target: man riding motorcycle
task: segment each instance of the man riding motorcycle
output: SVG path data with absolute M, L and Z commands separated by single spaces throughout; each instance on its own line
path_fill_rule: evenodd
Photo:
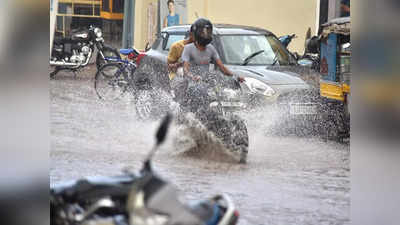
M 207 19 L 203 18 L 199 18 L 193 23 L 191 30 L 193 30 L 194 42 L 185 46 L 182 55 L 182 60 L 184 64 L 184 72 L 186 76 L 188 76 L 194 80 L 199 80 L 201 77 L 198 75 L 193 75 L 189 70 L 190 64 L 193 64 L 208 71 L 210 62 L 214 62 L 226 76 L 233 76 L 233 73 L 227 68 L 223 64 L 216 50 L 213 45 L 209 45 L 212 41 L 212 37 L 213 27 L 212 23 Z M 239 82 L 244 80 L 242 77 L 238 77 Z
M 194 42 L 190 44 L 185 45 L 182 55 L 182 60 L 184 64 L 184 74 L 194 81 L 198 81 L 202 79 L 210 79 L 209 67 L 211 62 L 218 66 L 221 71 L 227 76 L 235 76 L 228 68 L 226 68 L 223 64 L 214 46 L 210 43 L 212 42 L 213 26 L 209 20 L 204 18 L 198 18 L 193 24 L 191 28 L 194 38 Z M 201 91 L 206 92 L 206 89 L 196 88 L 187 88 L 185 91 L 185 96 L 182 103 L 188 106 L 198 106 L 203 104 L 201 97 L 207 95 Z M 245 80 L 241 77 L 236 77 L 241 82 Z
M 182 55 L 182 60 L 184 63 L 184 74 L 190 79 L 188 87 L 185 91 L 185 96 L 181 103 L 183 110 L 193 113 L 196 118 L 223 143 L 224 147 L 238 159 L 241 164 L 246 162 L 248 147 L 248 135 L 246 126 L 244 120 L 238 116 L 233 114 L 227 113 L 219 100 L 221 100 L 221 90 L 225 88 L 231 88 L 234 82 L 234 86 L 239 85 L 233 80 L 229 79 L 222 79 L 223 75 L 210 71 L 210 63 L 213 62 L 222 72 L 226 76 L 233 77 L 240 82 L 244 81 L 243 77 L 236 76 L 227 68 L 223 64 L 216 50 L 212 44 L 213 25 L 208 19 L 200 18 L 195 21 L 193 25 L 193 30 L 194 42 L 185 46 Z

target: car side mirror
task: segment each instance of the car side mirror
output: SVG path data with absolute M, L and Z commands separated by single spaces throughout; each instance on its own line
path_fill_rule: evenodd
M 162 49 L 165 50 L 167 45 L 167 42 L 169 34 L 165 32 L 163 32 L 161 33 L 162 41 Z

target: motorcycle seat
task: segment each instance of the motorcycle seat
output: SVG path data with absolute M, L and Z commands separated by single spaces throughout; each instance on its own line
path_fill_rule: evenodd
M 51 193 L 57 195 L 61 195 L 66 201 L 70 200 L 83 199 L 87 196 L 97 192 L 112 193 L 116 195 L 122 194 L 126 194 L 130 189 L 131 185 L 135 180 L 134 176 L 125 175 L 127 176 L 107 177 L 100 177 L 86 178 L 58 185 L 51 188 Z
M 138 53 L 135 49 L 131 48 L 127 49 L 120 49 L 120 54 L 124 55 L 128 55 L 132 53 L 138 54 Z
M 66 38 L 60 37 L 58 37 L 54 39 L 54 43 L 57 45 L 69 43 L 73 43 L 73 40 L 69 37 L 64 37 Z

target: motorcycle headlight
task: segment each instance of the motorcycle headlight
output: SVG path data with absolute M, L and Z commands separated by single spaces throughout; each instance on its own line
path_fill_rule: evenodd
M 232 89 L 225 88 L 224 90 L 223 88 L 223 95 L 229 99 L 234 99 L 239 97 L 239 95 L 238 91 L 236 91 Z
M 269 97 L 273 96 L 275 93 L 275 92 L 271 87 L 260 81 L 256 79 L 252 78 L 246 77 L 244 82 L 252 93 L 256 93 Z
M 102 37 L 102 32 L 100 28 L 96 28 L 95 27 L 94 32 L 97 38 L 98 36 L 98 38 Z

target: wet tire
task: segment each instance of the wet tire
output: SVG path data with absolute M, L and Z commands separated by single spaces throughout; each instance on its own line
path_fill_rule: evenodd
M 119 59 L 121 59 L 119 52 L 115 49 L 111 47 L 105 46 L 104 46 L 102 50 L 104 56 L 111 57 Z M 100 52 L 97 53 L 96 62 L 96 66 L 98 70 L 104 65 L 107 63 L 106 60 L 103 59 L 103 57 Z
M 127 77 L 126 71 L 122 69 L 121 65 L 113 63 L 115 64 L 107 64 L 101 67 L 97 72 L 95 76 L 94 88 L 99 98 L 106 101 L 112 101 L 117 99 L 121 97 L 125 92 L 128 86 L 128 82 L 124 79 Z
M 50 73 L 49 76 L 50 74 L 50 79 L 54 79 L 57 73 L 58 72 L 52 71 L 54 72 L 50 72 Z
M 212 131 L 215 135 L 221 139 L 225 146 L 237 156 L 239 156 L 239 163 L 246 163 L 247 159 L 249 140 L 248 134 L 247 127 L 243 119 L 236 115 L 224 116 L 216 112 L 207 114 L 207 121 L 203 121 L 208 130 Z

